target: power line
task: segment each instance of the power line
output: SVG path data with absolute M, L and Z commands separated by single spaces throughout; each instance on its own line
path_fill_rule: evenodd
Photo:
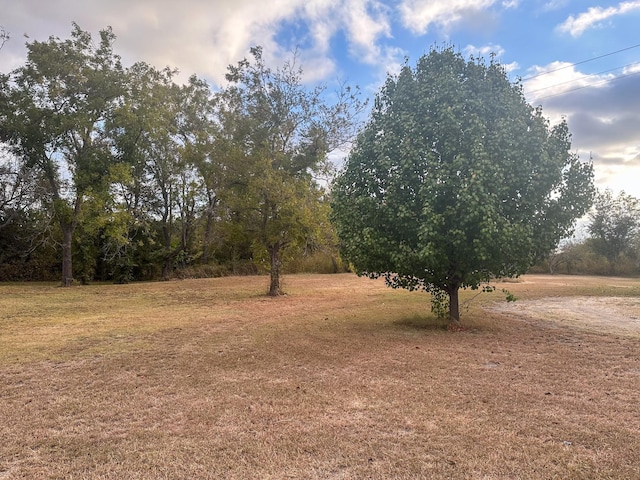
M 535 93 L 552 88 L 581 80 L 583 80 L 585 77 L 578 78 L 569 80 L 541 88 L 531 91 L 525 93 L 530 94 Z M 618 67 L 602 71 L 596 73 L 591 75 L 595 76 L 600 75 L 621 69 L 635 66 L 640 64 L 640 62 L 633 62 L 633 63 Z
M 593 61 L 626 51 L 636 48 L 640 47 L 640 43 L 616 51 L 605 54 L 581 61 L 571 64 L 567 65 L 548 71 L 543 72 L 530 76 L 522 78 L 520 79 L 523 81 L 529 80 L 535 78 L 552 73 L 586 63 Z
M 640 75 L 640 71 L 637 71 L 610 79 L 603 80 L 595 83 L 578 87 L 572 89 L 538 98 L 536 98 L 536 102 L 541 100 L 563 95 L 579 90 L 586 88 L 594 87 L 607 84 L 619 80 L 635 76 Z

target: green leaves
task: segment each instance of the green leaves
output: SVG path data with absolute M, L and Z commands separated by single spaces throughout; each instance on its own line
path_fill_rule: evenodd
M 64 234 L 63 249 L 63 284 L 68 285 L 71 281 L 71 240 L 80 216 L 84 200 L 89 191 L 105 190 L 109 185 L 104 181 L 112 161 L 111 145 L 105 131 L 105 126 L 123 92 L 122 70 L 119 57 L 113 53 L 112 45 L 115 38 L 110 29 L 102 31 L 99 46 L 94 45 L 90 35 L 74 24 L 71 38 L 64 41 L 54 37 L 45 42 L 35 41 L 27 44 L 28 55 L 26 64 L 11 73 L 10 88 L 3 95 L 3 107 L 11 111 L 11 115 L 3 116 L 2 134 L 17 157 L 24 159 L 26 166 L 37 169 L 46 181 L 49 190 L 52 206 Z
M 616 262 L 625 254 L 633 253 L 634 248 L 640 234 L 640 200 L 621 191 L 616 198 L 609 189 L 597 194 L 593 210 L 590 215 L 591 222 L 588 228 L 592 238 L 594 250 L 608 259 L 611 268 L 615 270 Z
M 324 87 L 307 88 L 302 82 L 302 71 L 297 65 L 295 56 L 278 69 L 272 71 L 263 61 L 261 48 L 253 48 L 251 52 L 253 60 L 246 59 L 229 68 L 227 79 L 230 83 L 220 94 L 219 105 L 225 134 L 240 153 L 240 161 L 233 167 L 236 172 L 232 189 L 231 205 L 235 221 L 241 223 L 251 240 L 254 258 L 268 259 L 267 269 L 271 272 L 271 293 L 280 294 L 279 277 L 282 258 L 308 245 L 311 239 L 325 237 L 321 230 L 328 227 L 326 207 L 321 201 L 322 192 L 314 178 L 330 170 L 326 155 L 350 139 L 348 134 L 352 131 L 354 116 L 363 108 L 355 91 L 343 86 L 332 95 L 328 95 Z
M 548 252 L 571 228 L 574 221 L 589 207 L 593 190 L 592 165 L 582 163 L 570 153 L 569 133 L 565 121 L 551 130 L 539 109 L 534 109 L 525 102 L 520 85 L 510 83 L 503 68 L 493 61 L 488 66 L 479 61 L 466 61 L 450 47 L 441 50 L 433 49 L 418 61 L 415 70 L 405 66 L 397 77 L 389 77 L 377 97 L 369 122 L 359 136 L 344 169 L 333 184 L 333 215 L 344 255 L 361 274 L 385 277 L 390 285 L 451 293 L 462 287 L 474 288 L 496 276 L 513 276 L 523 273 L 542 252 Z

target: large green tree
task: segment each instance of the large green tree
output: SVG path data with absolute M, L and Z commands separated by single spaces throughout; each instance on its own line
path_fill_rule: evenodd
M 607 258 L 611 271 L 615 274 L 616 264 L 624 254 L 633 256 L 636 252 L 638 237 L 640 233 L 640 200 L 621 191 L 615 198 L 610 190 L 606 190 L 597 194 L 594 204 L 594 208 L 590 215 L 591 222 L 588 227 L 592 240 L 592 244 L 595 251 Z
M 36 170 L 43 176 L 48 185 L 52 209 L 62 231 L 62 285 L 70 285 L 73 278 L 72 253 L 73 238 L 85 200 L 98 190 L 103 190 L 108 187 L 105 180 L 113 160 L 110 141 L 105 132 L 105 124 L 122 92 L 122 70 L 119 57 L 114 54 L 112 47 L 115 37 L 110 28 L 100 32 L 100 42 L 95 45 L 90 34 L 74 24 L 70 39 L 64 40 L 52 37 L 46 42 L 34 41 L 27 44 L 27 60 L 25 65 L 12 72 L 2 95 L 2 139 L 10 145 L 13 155 L 24 160 L 26 168 Z
M 593 193 L 593 165 L 580 161 L 570 150 L 570 136 L 566 122 L 550 127 L 540 108 L 533 108 L 525 101 L 520 84 L 510 82 L 503 67 L 492 59 L 488 65 L 481 60 L 466 60 L 452 48 L 433 49 L 419 60 L 414 70 L 406 65 L 396 77 L 389 77 L 377 96 L 369 122 L 359 136 L 333 187 L 333 219 L 337 228 L 343 254 L 359 274 L 373 278 L 384 277 L 390 287 L 428 290 L 437 303 L 448 302 L 450 319 L 459 320 L 459 288 L 476 288 L 496 277 L 510 277 L 522 274 L 537 260 L 545 256 L 572 231 L 574 223 L 591 205 Z

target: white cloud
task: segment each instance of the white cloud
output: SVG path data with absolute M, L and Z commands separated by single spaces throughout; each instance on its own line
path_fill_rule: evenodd
M 622 73 L 624 75 L 635 74 L 640 73 L 640 62 L 636 62 L 628 65 L 623 68 Z
M 470 56 L 486 58 L 493 54 L 498 58 L 502 56 L 505 52 L 504 48 L 499 45 L 490 44 L 482 46 L 475 46 L 470 44 L 462 49 L 462 52 L 466 58 Z
M 565 6 L 568 2 L 568 0 L 551 0 L 547 2 L 542 6 L 542 12 L 547 12 L 557 10 Z
M 518 62 L 514 61 L 507 64 L 503 64 L 503 66 L 505 69 L 507 73 L 515 71 L 519 69 L 520 69 L 520 65 Z
M 308 23 L 317 47 L 314 51 L 323 55 L 330 55 L 329 51 L 331 38 L 339 32 L 343 31 L 348 43 L 348 52 L 355 62 L 377 67 L 381 74 L 396 70 L 404 55 L 403 51 L 399 48 L 382 45 L 379 40 L 392 37 L 390 17 L 392 12 L 383 2 L 376 0 L 342 0 L 330 5 L 325 4 L 324 12 L 316 7 L 310 12 L 309 6 L 305 7 L 305 15 L 304 20 Z M 317 54 L 313 59 L 314 64 L 317 60 Z
M 344 20 L 346 32 L 351 43 L 350 48 L 351 54 L 365 63 L 370 64 L 377 64 L 381 55 L 381 48 L 376 44 L 378 37 L 385 37 L 389 38 L 391 35 L 391 27 L 389 21 L 389 9 L 381 3 L 368 0 L 348 0 L 345 4 L 340 13 Z
M 617 192 L 624 191 L 639 198 L 637 179 L 640 178 L 640 147 L 635 147 L 635 150 L 625 151 L 622 156 L 616 151 L 606 152 L 602 155 L 592 153 L 592 157 L 594 162 L 596 185 L 599 189 L 603 190 L 609 188 Z
M 52 34 L 67 39 L 71 31 L 71 22 L 76 21 L 81 28 L 97 35 L 98 30 L 110 25 L 117 37 L 115 48 L 127 66 L 136 61 L 144 61 L 160 68 L 167 66 L 180 68 L 184 80 L 194 72 L 216 83 L 222 82 L 228 65 L 236 62 L 247 55 L 250 46 L 262 45 L 266 62 L 277 65 L 297 46 L 307 81 L 316 81 L 337 76 L 336 65 L 330 48 L 332 39 L 339 31 L 343 31 L 351 54 L 356 62 L 374 65 L 387 63 L 394 58 L 394 50 L 382 48 L 379 40 L 391 36 L 390 11 L 381 0 L 217 0 L 210 2 L 187 0 L 176 2 L 165 0 L 131 2 L 127 0 L 112 0 L 108 2 L 98 2 L 90 8 L 79 0 L 61 0 L 55 3 L 38 0 L 21 0 L 6 8 L 3 17 L 4 26 L 23 29 L 34 40 L 43 40 Z M 20 32 L 11 32 L 13 39 L 3 49 L 0 58 L 0 67 L 7 70 L 17 68 L 26 55 Z M 280 43 L 277 35 L 283 22 L 299 25 L 302 38 Z M 298 39 L 301 45 L 293 44 Z
M 566 117 L 572 136 L 573 147 L 583 160 L 593 157 L 597 187 L 602 188 L 609 187 L 615 190 L 623 189 L 638 196 L 638 179 L 640 175 L 640 99 L 636 94 L 640 86 L 640 66 L 632 65 L 617 74 L 593 75 L 581 73 L 572 63 L 554 62 L 548 65 L 532 68 L 530 79 L 523 82 L 525 94 L 530 103 L 543 106 L 543 113 L 553 124 Z
M 490 44 L 482 46 L 475 46 L 470 44 L 465 47 L 462 50 L 463 55 L 467 58 L 472 56 L 476 58 L 481 58 L 486 60 L 493 54 L 502 65 L 507 72 L 511 72 L 520 68 L 519 63 L 515 61 L 507 64 L 503 63 L 501 59 L 505 53 L 505 51 L 503 47 L 499 45 Z
M 555 61 L 545 66 L 535 66 L 530 69 L 528 75 L 523 82 L 524 91 L 528 101 L 533 104 L 539 103 L 545 99 L 561 95 L 571 91 L 585 87 L 591 86 L 595 88 L 606 84 L 606 82 L 612 79 L 614 75 L 590 75 L 582 73 L 576 70 L 574 65 L 566 62 Z
M 576 16 L 570 15 L 565 22 L 559 25 L 558 29 L 562 32 L 570 33 L 574 37 L 578 37 L 588 29 L 601 24 L 601 22 L 614 16 L 621 15 L 640 9 L 640 0 L 622 2 L 616 6 L 606 8 L 600 7 L 591 7 L 586 11 Z
M 430 0 L 403 0 L 399 7 L 403 23 L 406 27 L 416 34 L 425 34 L 431 25 L 436 25 L 442 28 L 447 29 L 456 23 L 480 10 L 487 8 L 495 4 L 497 0 L 450 0 L 446 2 L 438 2 Z

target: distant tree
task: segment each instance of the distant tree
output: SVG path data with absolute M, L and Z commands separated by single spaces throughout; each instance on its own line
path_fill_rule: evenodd
M 5 43 L 10 39 L 9 33 L 4 29 L 5 28 L 0 26 L 0 50 L 4 47 Z
M 585 246 L 583 242 L 578 242 L 574 240 L 570 240 L 551 252 L 545 262 L 550 274 L 554 274 L 560 271 L 566 272 L 568 274 L 575 273 L 577 267 L 584 262 L 584 258 L 586 257 Z
M 236 163 L 232 185 L 236 193 L 232 202 L 238 220 L 242 222 L 251 237 L 256 258 L 266 257 L 270 276 L 269 294 L 275 296 L 283 293 L 280 280 L 283 260 L 290 252 L 300 247 L 317 226 L 316 218 L 321 210 L 319 200 L 322 193 L 315 179 L 327 168 L 327 154 L 345 143 L 353 131 L 354 118 L 363 107 L 355 91 L 345 88 L 331 95 L 323 86 L 308 89 L 302 82 L 302 71 L 296 63 L 295 56 L 281 68 L 273 70 L 265 64 L 260 47 L 251 48 L 252 60 L 243 60 L 234 66 L 230 66 L 226 77 L 229 83 L 220 96 L 221 119 L 224 131 L 238 151 L 242 152 L 242 159 Z
M 25 205 L 31 201 L 32 188 L 35 180 L 30 169 L 26 168 L 23 163 L 4 149 L 0 147 L 0 229 L 7 227 L 13 218 Z
M 38 280 L 34 265 L 47 263 L 47 269 L 52 264 L 57 264 L 55 259 L 50 263 L 53 240 L 51 212 L 47 207 L 50 202 L 46 183 L 36 169 L 28 168 L 22 160 L 12 155 L 3 148 L 0 152 L 0 280 Z
M 565 121 L 551 129 L 540 108 L 532 108 L 525 100 L 521 86 L 510 82 L 503 67 L 492 59 L 489 65 L 479 60 L 466 60 L 451 48 L 433 49 L 419 60 L 415 69 L 405 66 L 397 77 L 389 77 L 377 96 L 369 122 L 361 133 L 333 187 L 333 219 L 337 228 L 343 254 L 359 274 L 374 278 L 383 277 L 389 286 L 396 288 L 423 289 L 430 292 L 436 308 L 448 307 L 449 319 L 459 320 L 459 288 L 476 288 L 496 277 L 512 277 L 524 273 L 536 260 L 545 258 L 561 239 L 569 235 L 577 218 L 584 214 L 591 204 L 593 193 L 592 164 L 581 162 L 570 150 L 570 135 Z
M 176 72 L 168 68 L 160 70 L 140 61 L 127 70 L 127 90 L 122 104 L 116 112 L 114 128 L 115 145 L 120 159 L 130 170 L 122 173 L 122 180 L 119 184 L 123 205 L 130 215 L 132 223 L 131 236 L 136 234 L 137 226 L 146 225 L 156 226 L 158 248 L 154 253 L 162 271 L 162 278 L 168 279 L 176 259 L 183 250 L 182 237 L 179 233 L 184 220 L 193 221 L 193 205 L 189 198 L 193 196 L 194 185 L 183 157 L 183 143 L 180 137 L 178 121 L 182 114 L 180 102 L 180 87 L 172 80 Z
M 182 208 L 181 237 L 183 251 L 192 250 L 195 237 L 195 229 L 202 224 L 202 232 L 200 258 L 203 265 L 210 261 L 215 226 L 220 216 L 221 196 L 229 163 L 232 162 L 228 144 L 220 133 L 220 126 L 215 109 L 215 99 L 208 85 L 205 81 L 192 76 L 187 84 L 181 87 L 179 93 L 178 137 L 181 144 L 181 156 L 194 188 L 190 190 L 190 194 L 183 195 L 182 206 L 194 208 Z M 186 180 L 182 185 L 187 185 Z
M 634 257 L 637 252 L 637 241 L 640 234 L 640 200 L 621 191 L 616 198 L 609 189 L 597 194 L 594 204 L 594 208 L 590 215 L 591 222 L 588 227 L 594 250 L 605 257 L 609 263 L 612 273 L 616 272 L 616 264 L 624 254 Z
M 121 79 L 122 71 L 119 57 L 113 53 L 112 47 L 115 37 L 110 29 L 101 31 L 99 45 L 95 45 L 90 35 L 74 23 L 70 40 L 62 40 L 52 37 L 46 42 L 33 41 L 27 44 L 27 60 L 25 65 L 13 71 L 1 95 L 0 111 L 2 140 L 9 144 L 13 154 L 24 161 L 26 168 L 37 170 L 47 182 L 51 200 L 51 207 L 62 231 L 62 285 L 71 285 L 73 277 L 72 248 L 73 238 L 85 200 L 94 192 L 108 187 L 104 182 L 113 160 L 110 141 L 105 134 L 105 123 L 121 93 Z

